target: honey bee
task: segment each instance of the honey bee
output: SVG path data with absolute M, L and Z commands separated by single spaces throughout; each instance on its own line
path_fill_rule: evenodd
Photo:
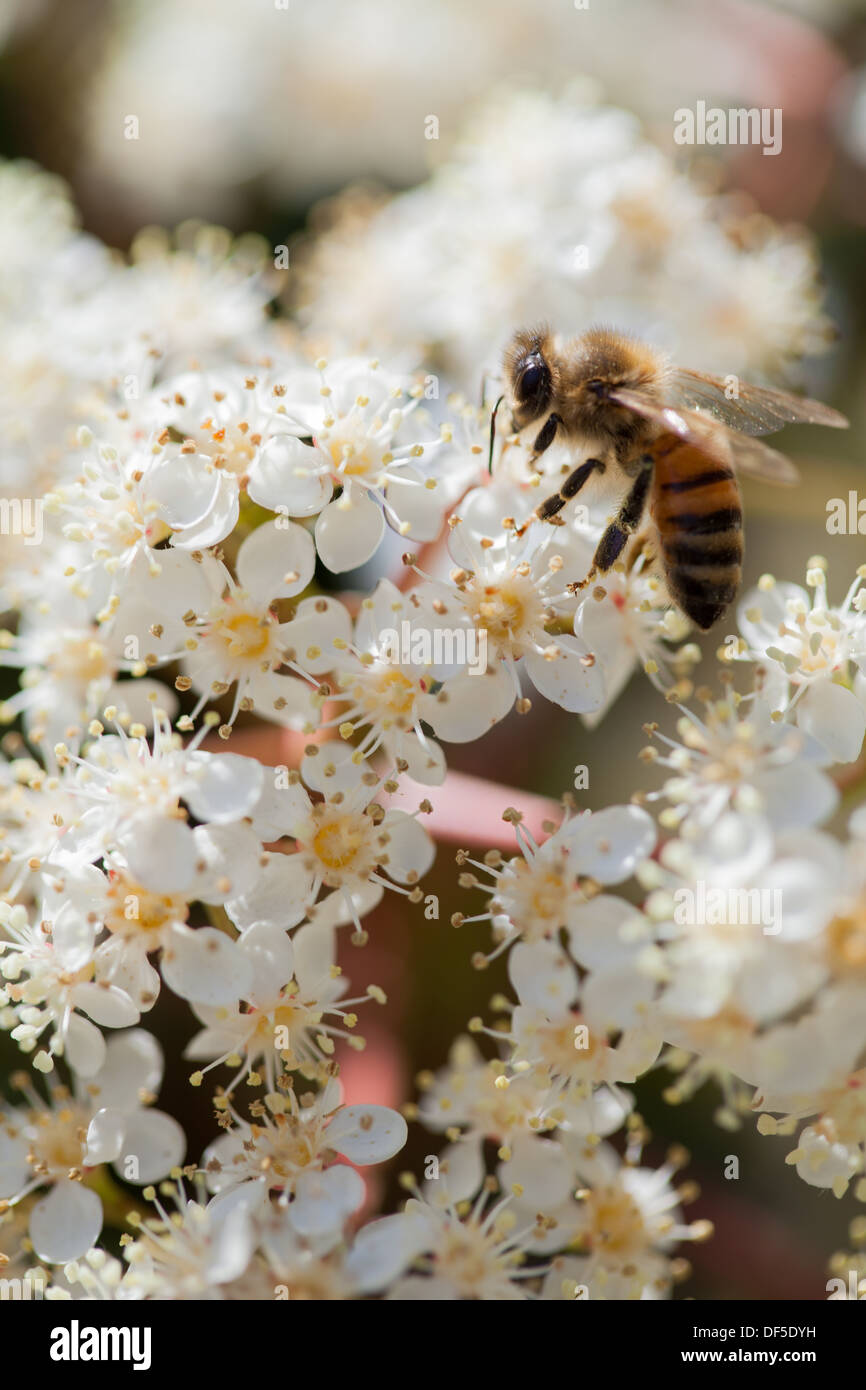
M 736 468 L 774 484 L 794 484 L 799 476 L 791 461 L 753 436 L 770 433 L 793 421 L 847 427 L 846 417 L 817 401 L 743 384 L 730 377 L 731 397 L 723 380 L 670 366 L 662 352 L 607 328 L 595 328 L 560 345 L 547 327 L 515 333 L 505 355 L 506 399 L 516 433 L 543 421 L 532 443 L 532 466 L 556 439 L 589 449 L 592 456 L 568 473 L 556 493 L 548 497 L 516 532 L 522 536 L 534 520 L 563 524 L 558 514 L 581 490 L 593 473 L 616 469 L 628 487 L 617 513 L 600 538 L 588 576 L 572 590 L 583 588 L 614 565 L 641 524 L 648 504 L 651 531 L 672 598 L 700 628 L 707 630 L 721 617 L 738 592 L 743 560 L 742 511 Z

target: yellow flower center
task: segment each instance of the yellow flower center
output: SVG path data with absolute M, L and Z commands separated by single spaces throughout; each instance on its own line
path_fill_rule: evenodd
M 211 456 L 218 465 L 235 475 L 242 477 L 247 474 L 254 459 L 257 445 L 262 441 L 259 435 L 250 436 L 249 431 L 241 430 L 237 424 L 232 424 L 211 433 L 210 438 L 205 438 L 201 445 L 201 452 Z
M 245 612 L 241 612 L 221 623 L 220 634 L 230 654 L 247 658 L 263 657 L 270 644 L 269 623 L 260 616 Z
M 413 709 L 416 693 L 415 685 L 402 671 L 391 669 L 383 672 L 377 679 L 377 690 L 381 701 L 390 713 L 396 716 L 409 715 Z
M 36 1130 L 29 1156 L 29 1161 L 34 1170 L 47 1168 L 51 1173 L 66 1176 L 70 1170 L 83 1166 L 87 1130 L 90 1118 L 81 1107 L 68 1105 L 56 1111 L 31 1112 L 31 1119 Z
M 46 664 L 53 674 L 64 679 L 87 683 L 108 677 L 113 673 L 104 645 L 97 638 L 77 635 L 66 637 L 59 633 L 57 648 L 48 656 Z
M 850 913 L 835 917 L 828 926 L 826 938 L 829 960 L 834 973 L 839 975 L 860 974 L 866 972 L 866 901 L 862 900 L 855 905 Z
M 647 1246 L 647 1235 L 642 1213 L 631 1195 L 617 1185 L 594 1187 L 584 1202 L 589 1221 L 586 1236 L 592 1248 L 604 1255 L 625 1259 L 640 1254 Z
M 654 191 L 621 196 L 613 201 L 612 208 L 620 223 L 636 242 L 649 252 L 667 244 L 671 236 L 672 228 L 670 219 L 664 215 Z
M 312 843 L 313 850 L 327 869 L 342 870 L 352 866 L 365 843 L 366 837 L 358 816 L 349 815 L 339 817 L 324 824 L 317 832 Z
M 516 857 L 501 878 L 496 901 L 511 920 L 520 925 L 524 939 L 532 941 L 546 936 L 565 924 L 565 915 L 571 887 L 564 873 L 549 863 L 531 864 L 521 857 Z
M 607 1049 L 607 1043 L 597 1037 L 596 1030 L 588 1028 L 578 1035 L 575 1030 L 580 1024 L 579 1016 L 573 1016 L 562 1022 L 542 1024 L 536 1031 L 543 1060 L 555 1074 L 573 1081 L 589 1084 L 591 1071 L 603 1058 L 603 1054 Z
M 161 895 L 147 890 L 128 877 L 119 876 L 112 883 L 109 890 L 109 906 L 104 919 L 105 926 L 111 933 L 129 937 L 137 935 L 156 937 L 174 922 L 186 922 L 189 913 L 188 903 L 182 895 Z M 156 949 L 161 943 L 155 938 L 147 949 Z
M 436 1251 L 435 1273 L 445 1276 L 466 1298 L 479 1299 L 482 1286 L 486 1284 L 489 1295 L 491 1278 L 507 1286 L 507 1265 L 520 1263 L 520 1253 L 504 1254 L 496 1248 L 515 1224 L 512 1214 L 504 1211 L 486 1231 L 473 1222 L 459 1223 L 455 1221 L 448 1226 Z
M 318 437 L 318 441 L 331 458 L 336 478 L 368 477 L 379 472 L 382 468 L 385 451 L 371 438 L 370 430 L 374 432 L 380 422 L 366 423 L 346 418 L 339 421 L 332 431 L 327 431 Z
M 230 668 L 248 665 L 261 669 L 282 658 L 275 644 L 276 621 L 268 610 L 232 597 L 221 603 L 213 613 L 202 633 L 202 641 L 216 648 L 220 659 Z
M 522 574 L 514 572 L 498 583 L 491 583 L 475 578 L 468 583 L 463 595 L 464 606 L 472 621 L 480 628 L 486 630 L 488 643 L 499 653 L 517 658 L 522 654 L 527 635 L 533 630 L 542 631 L 545 621 L 543 600 L 539 597 L 537 582 L 530 573 Z

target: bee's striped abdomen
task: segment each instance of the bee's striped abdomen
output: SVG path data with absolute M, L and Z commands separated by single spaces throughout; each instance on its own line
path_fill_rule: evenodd
M 676 436 L 667 433 L 655 441 L 650 451 L 655 459 L 651 509 L 659 537 L 662 560 L 671 597 L 700 628 L 709 629 L 727 609 L 739 589 L 743 561 L 742 512 L 739 491 L 733 467 L 718 456 L 706 453 Z

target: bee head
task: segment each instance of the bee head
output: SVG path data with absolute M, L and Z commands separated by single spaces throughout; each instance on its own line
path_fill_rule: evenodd
M 549 336 L 546 329 L 516 333 L 506 354 L 505 363 L 513 428 L 518 432 L 545 414 L 551 403 L 555 390 L 554 370 L 549 353 Z

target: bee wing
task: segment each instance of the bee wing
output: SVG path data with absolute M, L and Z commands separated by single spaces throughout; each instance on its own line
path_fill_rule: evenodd
M 794 486 L 799 480 L 799 473 L 791 459 L 758 439 L 717 424 L 715 428 L 724 430 L 732 450 L 734 463 L 738 470 L 762 480 L 778 485 Z
M 775 432 L 787 424 L 796 422 L 820 424 L 835 428 L 847 428 L 849 421 L 834 409 L 814 400 L 740 382 L 731 378 L 736 395 L 729 397 L 727 383 L 721 379 L 686 369 L 675 369 L 671 378 L 672 402 L 687 408 L 705 411 L 722 423 L 746 435 L 758 435 Z
M 610 395 L 611 400 L 658 425 L 724 463 L 732 461 L 738 469 L 766 481 L 780 485 L 793 485 L 800 479 L 797 469 L 787 457 L 759 440 L 729 427 L 723 422 L 692 410 L 658 405 L 646 401 L 640 393 L 617 387 Z
M 697 421 L 701 421 L 702 417 L 696 416 L 691 412 L 673 407 L 660 405 L 648 400 L 642 393 L 625 388 L 617 387 L 607 393 L 607 399 L 642 417 L 651 421 L 662 429 L 703 447 L 708 430 L 698 431 L 695 424 L 689 419 L 690 414 Z M 712 428 L 712 421 L 703 420 L 703 424 Z

